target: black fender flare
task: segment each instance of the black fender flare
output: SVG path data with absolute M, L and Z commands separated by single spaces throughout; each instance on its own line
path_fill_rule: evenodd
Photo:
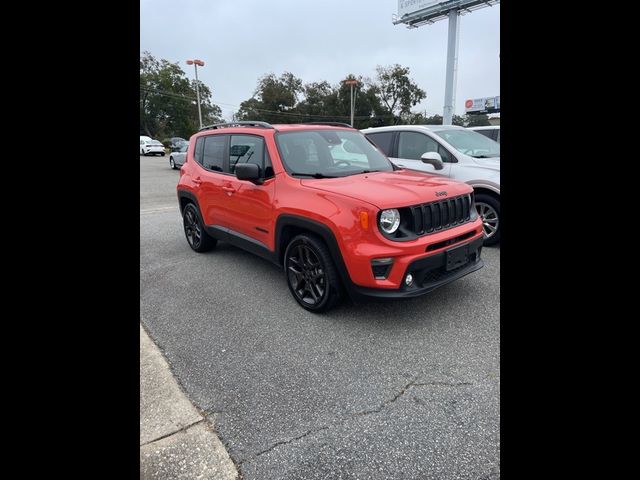
M 177 193 L 178 198 L 179 202 L 179 206 L 180 214 L 183 215 L 183 208 L 181 200 L 183 198 L 188 198 L 191 202 L 195 204 L 198 216 L 200 221 L 202 225 L 206 225 L 202 216 L 201 210 L 196 196 L 192 192 L 185 190 L 180 189 Z
M 343 284 L 351 296 L 353 284 L 343 259 L 342 254 L 334 234 L 330 227 L 320 222 L 301 216 L 289 214 L 283 214 L 278 217 L 276 221 L 276 228 L 275 245 L 276 249 L 275 256 L 280 266 L 284 266 L 284 255 L 287 245 L 282 245 L 282 237 L 284 228 L 290 226 L 297 227 L 315 234 L 322 238 L 327 246 L 343 283 Z

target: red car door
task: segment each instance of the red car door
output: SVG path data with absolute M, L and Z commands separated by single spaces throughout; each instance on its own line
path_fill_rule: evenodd
M 275 188 L 275 179 L 264 140 L 260 135 L 232 135 L 230 140 L 229 155 L 229 172 L 233 174 L 225 177 L 223 188 L 226 196 L 225 209 L 225 216 L 228 221 L 228 228 L 235 232 L 249 237 L 272 249 L 271 240 L 273 236 L 273 207 Z M 235 166 L 239 163 L 254 163 L 259 165 L 264 176 L 269 177 L 262 184 L 258 185 L 246 180 L 238 180 L 235 176 Z

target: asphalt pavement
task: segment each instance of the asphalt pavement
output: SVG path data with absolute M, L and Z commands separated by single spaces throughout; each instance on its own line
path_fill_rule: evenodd
M 282 271 L 268 262 L 225 243 L 205 255 L 192 252 L 184 238 L 175 189 L 180 172 L 169 169 L 167 157 L 140 157 L 140 286 L 142 323 L 168 360 L 173 373 L 191 401 L 208 417 L 244 479 L 428 479 L 494 479 L 500 476 L 500 363 L 500 248 L 483 248 L 484 268 L 421 298 L 354 305 L 347 301 L 325 315 L 312 314 L 299 307 L 288 290 Z

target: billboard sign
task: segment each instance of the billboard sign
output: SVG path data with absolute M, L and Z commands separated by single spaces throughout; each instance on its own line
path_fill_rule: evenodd
M 433 6 L 439 3 L 443 3 L 443 0 L 398 0 L 398 11 L 397 16 L 402 17 L 403 15 L 410 14 L 422 9 Z
M 495 113 L 500 111 L 500 96 L 496 96 L 494 97 L 485 97 L 474 99 L 469 99 L 465 101 L 465 113 L 470 114 L 491 113 Z

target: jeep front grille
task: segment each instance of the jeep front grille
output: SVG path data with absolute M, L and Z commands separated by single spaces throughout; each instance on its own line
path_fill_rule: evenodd
M 473 204 L 473 193 L 463 195 L 435 202 L 409 207 L 413 221 L 413 232 L 417 235 L 422 235 L 444 230 L 450 228 L 463 224 L 471 220 Z

